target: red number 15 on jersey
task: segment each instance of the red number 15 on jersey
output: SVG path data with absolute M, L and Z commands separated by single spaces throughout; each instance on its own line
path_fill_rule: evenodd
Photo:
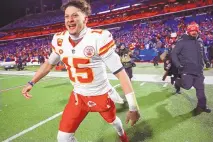
M 91 68 L 79 68 L 79 64 L 86 64 L 90 63 L 90 60 L 89 59 L 81 58 L 72 58 L 72 63 L 69 64 L 68 59 L 68 57 L 64 57 L 62 60 L 64 63 L 66 65 L 70 80 L 73 82 L 76 82 L 77 81 L 81 83 L 91 83 L 93 81 L 94 77 L 93 72 Z M 73 68 L 75 69 L 75 73 L 73 70 L 70 69 Z M 86 75 L 86 77 L 82 77 L 82 75 Z

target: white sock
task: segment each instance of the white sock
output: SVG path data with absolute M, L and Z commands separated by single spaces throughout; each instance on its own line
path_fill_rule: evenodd
M 111 123 L 109 124 L 112 124 L 115 129 L 120 137 L 121 136 L 124 134 L 124 131 L 121 120 L 116 116 L 116 119 Z
M 60 131 L 58 131 L 58 133 L 57 138 L 58 142 L 77 142 L 77 141 L 74 136 L 74 133 L 68 133 Z

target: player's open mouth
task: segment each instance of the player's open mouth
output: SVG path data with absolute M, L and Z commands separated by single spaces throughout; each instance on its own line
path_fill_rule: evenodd
M 72 30 L 76 28 L 76 24 L 71 24 L 67 26 L 70 27 L 68 28 Z

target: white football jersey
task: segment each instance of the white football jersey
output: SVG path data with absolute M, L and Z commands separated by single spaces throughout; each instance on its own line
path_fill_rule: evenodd
M 61 60 L 65 65 L 71 81 L 74 87 L 73 91 L 82 95 L 87 96 L 95 96 L 104 94 L 109 91 L 112 87 L 107 78 L 106 65 L 113 73 L 117 73 L 123 68 L 118 55 L 114 51 L 116 47 L 112 35 L 109 31 L 105 30 L 93 29 L 87 28 L 87 31 L 82 40 L 78 44 L 74 44 L 70 37 L 69 32 L 67 31 L 55 34 L 52 41 L 52 45 L 53 51 L 59 55 Z

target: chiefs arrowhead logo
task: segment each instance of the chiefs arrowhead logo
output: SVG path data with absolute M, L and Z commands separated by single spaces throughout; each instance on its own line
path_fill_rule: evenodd
M 92 107 L 96 106 L 96 103 L 91 101 L 88 101 L 87 105 L 90 107 Z
M 84 48 L 84 54 L 85 56 L 90 58 L 91 57 L 95 55 L 95 51 L 94 47 L 90 46 L 88 46 Z

